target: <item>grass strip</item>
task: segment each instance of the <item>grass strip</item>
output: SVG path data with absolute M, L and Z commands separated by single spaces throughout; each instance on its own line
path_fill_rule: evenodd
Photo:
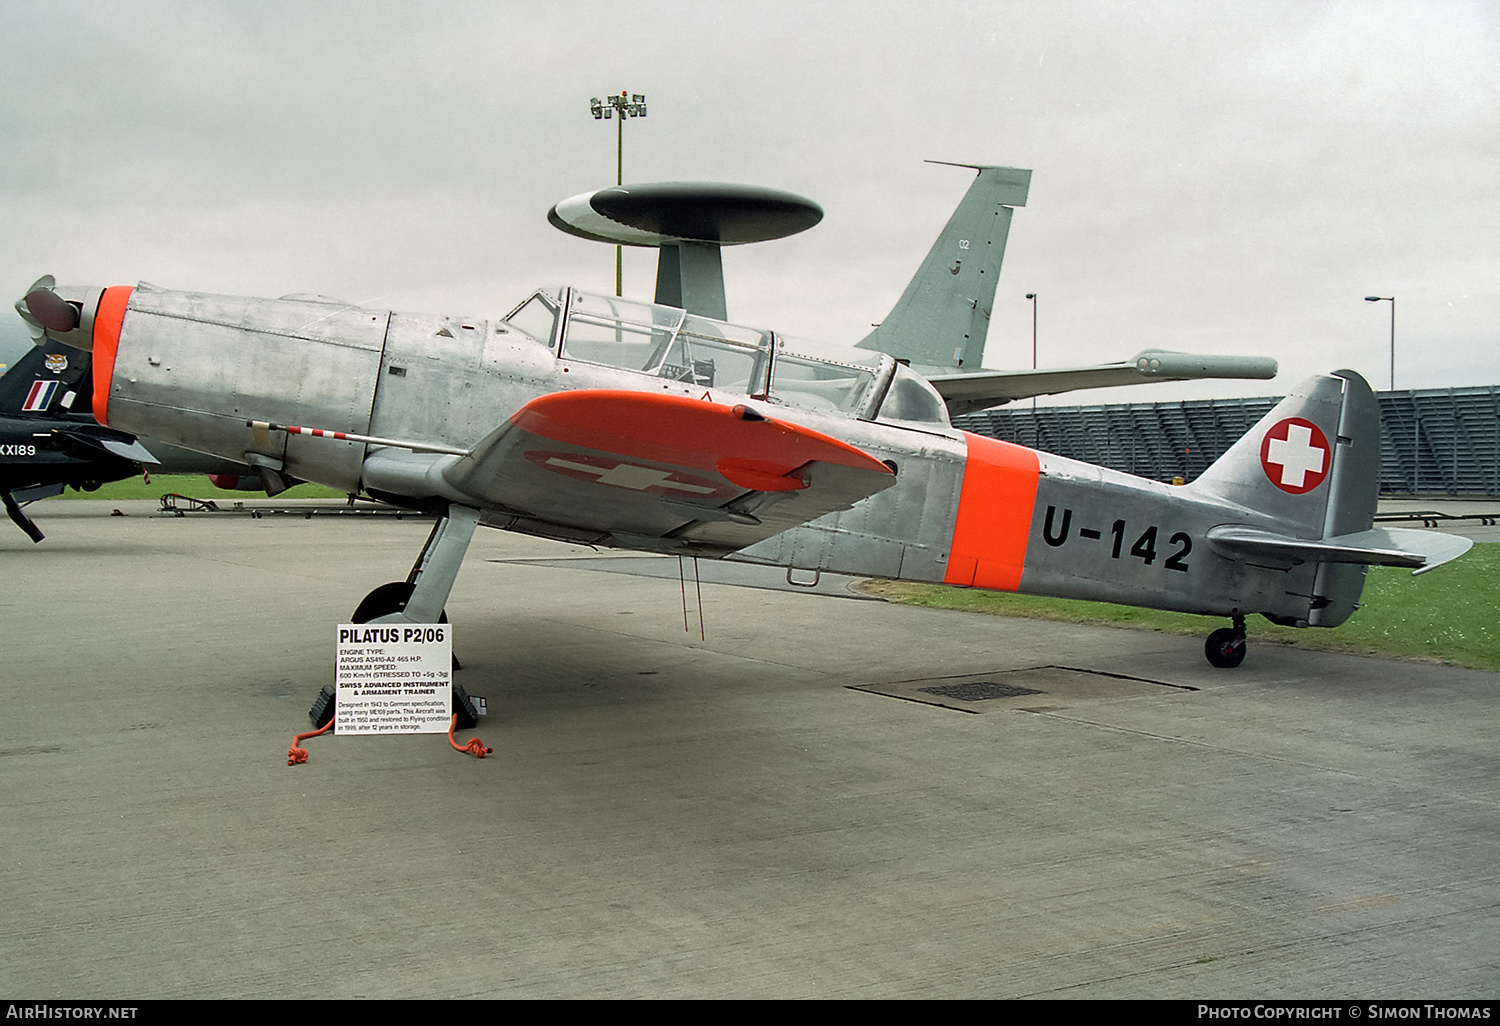
M 97 499 L 113 501 L 140 499 L 156 500 L 166 493 L 176 493 L 200 499 L 210 499 L 220 503 L 227 501 L 265 499 L 265 493 L 258 491 L 229 491 L 217 488 L 203 475 L 163 475 L 152 475 L 149 483 L 139 476 L 105 484 L 95 491 L 67 489 L 57 498 L 74 499 Z M 344 498 L 346 494 L 335 489 L 315 484 L 301 484 L 279 494 L 275 499 Z
M 1366 581 L 1361 608 L 1342 626 L 1333 630 L 1283 628 L 1256 617 L 1248 625 L 1252 644 L 1270 642 L 1320 650 L 1429 661 L 1500 672 L 1500 544 L 1480 544 L 1455 561 L 1419 578 L 1395 568 L 1372 568 Z M 893 581 L 869 581 L 866 590 L 897 602 L 997 615 L 1126 627 L 1203 637 L 1224 622 L 1216 618 L 1109 604 Z M 62 497 L 112 500 L 157 499 L 170 492 L 218 501 L 264 498 L 261 492 L 227 492 L 213 486 L 204 475 L 153 475 L 149 484 L 139 477 L 110 483 L 91 493 L 68 489 Z M 321 485 L 302 484 L 278 495 L 276 499 L 341 498 L 344 493 Z
M 1259 617 L 1247 621 L 1251 645 L 1270 642 L 1311 649 L 1443 663 L 1500 672 L 1500 544 L 1480 544 L 1455 561 L 1418 578 L 1396 568 L 1370 568 L 1359 608 L 1345 624 L 1335 629 L 1279 627 Z M 898 602 L 987 614 L 1160 631 L 1202 637 L 1227 622 L 1217 618 L 1108 604 L 904 582 L 874 581 L 866 583 L 866 590 Z

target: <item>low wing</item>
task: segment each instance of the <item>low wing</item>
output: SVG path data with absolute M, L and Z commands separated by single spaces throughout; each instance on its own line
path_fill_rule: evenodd
M 858 449 L 821 432 L 783 420 L 770 419 L 749 408 L 662 394 L 606 390 L 577 390 L 534 399 L 462 457 L 379 450 L 365 460 L 366 487 L 406 495 L 434 494 L 482 508 L 487 522 L 531 533 L 623 547 L 720 555 L 746 546 L 833 511 L 843 509 L 895 483 L 891 468 Z
M 945 400 L 951 414 L 956 415 L 996 406 L 1010 401 L 1082 389 L 1208 378 L 1270 379 L 1277 373 L 1277 363 L 1273 358 L 1234 356 L 1197 355 L 1157 350 L 1145 350 L 1128 362 L 1087 367 L 1040 370 L 998 371 L 938 375 L 928 378 Z

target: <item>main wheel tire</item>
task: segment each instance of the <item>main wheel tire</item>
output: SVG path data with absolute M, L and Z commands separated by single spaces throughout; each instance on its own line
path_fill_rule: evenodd
M 390 583 L 377 587 L 365 596 L 352 615 L 350 623 L 367 623 L 378 617 L 396 613 L 403 612 L 414 590 L 414 583 L 401 581 Z
M 1217 668 L 1235 668 L 1243 662 L 1247 647 L 1244 633 L 1232 628 L 1221 628 L 1211 633 L 1205 643 L 1205 655 L 1210 664 Z
M 351 618 L 350 623 L 367 623 L 381 616 L 403 612 L 415 588 L 414 583 L 402 581 L 389 583 L 376 588 L 366 595 L 354 612 Z M 455 654 L 452 658 L 452 667 L 455 672 L 461 669 L 461 665 Z M 439 623 L 449 623 L 444 609 L 439 616 Z

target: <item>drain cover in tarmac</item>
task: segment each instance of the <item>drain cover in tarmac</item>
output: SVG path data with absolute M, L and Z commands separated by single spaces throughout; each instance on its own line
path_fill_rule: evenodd
M 1191 691 L 1197 688 L 1110 673 L 1050 665 L 1023 669 L 956 676 L 859 685 L 852 689 L 973 713 L 1013 710 L 1040 712 L 1063 708 L 1093 700 L 1150 695 L 1173 691 Z

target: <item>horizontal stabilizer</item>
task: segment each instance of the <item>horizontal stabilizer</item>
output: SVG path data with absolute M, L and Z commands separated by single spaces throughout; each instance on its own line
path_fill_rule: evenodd
M 157 465 L 159 460 L 132 436 L 93 424 L 53 428 L 52 434 L 79 459 L 98 459 L 100 454 L 117 457 L 134 463 Z
M 1380 528 L 1315 540 L 1293 538 L 1247 527 L 1227 525 L 1213 528 L 1206 533 L 1210 547 L 1221 556 L 1258 565 L 1291 566 L 1311 562 L 1344 563 L 1412 568 L 1417 573 L 1424 573 L 1467 552 L 1473 543 L 1470 539 L 1428 530 Z
M 111 438 L 103 438 L 98 440 L 98 444 L 108 451 L 129 461 L 145 464 L 159 464 L 158 459 L 148 450 L 137 441 L 132 439 L 128 441 Z
M 1209 378 L 1268 379 L 1275 376 L 1278 366 L 1275 358 L 1189 354 L 1160 350 L 1145 350 L 1126 362 L 1085 367 L 1039 370 L 998 371 L 937 375 L 928 379 L 943 397 L 954 416 L 1016 400 L 1083 389 Z

